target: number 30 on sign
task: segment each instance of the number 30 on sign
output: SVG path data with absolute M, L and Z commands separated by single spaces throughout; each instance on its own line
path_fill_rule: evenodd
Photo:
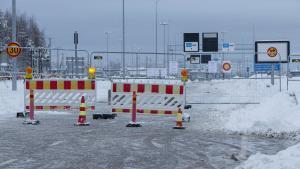
M 20 44 L 16 42 L 12 42 L 8 44 L 6 50 L 7 54 L 12 57 L 14 58 L 15 57 L 19 56 L 22 50 Z

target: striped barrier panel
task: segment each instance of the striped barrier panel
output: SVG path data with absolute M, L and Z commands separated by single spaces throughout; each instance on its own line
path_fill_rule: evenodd
M 132 111 L 132 95 L 133 91 L 136 91 L 137 97 L 137 113 L 152 114 L 176 115 L 178 111 L 178 105 L 182 105 L 184 100 L 184 86 L 181 84 L 154 84 L 132 83 L 126 83 L 121 82 L 117 83 L 112 83 L 112 93 L 111 100 L 112 112 L 131 113 Z
M 42 80 L 33 79 L 35 80 L 26 80 L 25 83 L 24 103 L 25 107 L 25 111 L 29 111 L 29 94 L 30 90 L 34 90 L 34 109 L 38 111 L 51 111 L 51 110 L 55 111 L 64 110 L 64 111 L 71 110 L 79 110 L 81 98 L 83 95 L 86 99 L 87 110 L 92 111 L 96 110 L 95 109 L 96 95 L 96 91 L 95 80 L 89 80 L 91 79 L 83 80 L 46 80 L 40 79 Z

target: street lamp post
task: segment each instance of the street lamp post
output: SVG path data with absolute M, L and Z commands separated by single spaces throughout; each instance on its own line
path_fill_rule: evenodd
M 164 49 L 163 47 L 164 51 L 164 68 L 166 68 L 166 55 L 165 57 L 166 50 L 166 39 L 165 35 L 166 31 L 166 26 L 169 24 L 167 22 L 163 22 L 159 24 L 162 25 L 164 30 L 164 36 L 163 34 L 164 38 L 164 43 L 163 41 Z
M 16 42 L 16 0 L 12 0 L 12 42 Z M 13 66 L 12 83 L 12 90 L 15 91 L 17 90 L 17 74 L 16 76 L 17 70 L 17 62 L 16 58 L 12 58 Z
M 109 63 L 109 58 L 108 54 L 109 50 L 109 34 L 112 34 L 112 32 L 105 32 L 106 37 L 107 49 L 107 53 L 106 64 L 106 68 L 108 71 Z
M 122 19 L 123 21 L 123 25 L 122 23 L 123 30 L 123 34 L 122 38 L 123 36 L 122 43 L 122 65 L 123 71 L 122 75 L 124 80 L 125 78 L 125 0 L 123 0 L 123 6 L 122 4 L 123 8 L 123 13 L 122 11 L 123 15 Z
M 158 54 L 157 56 L 158 50 L 158 0 L 156 0 L 156 14 L 155 29 L 156 30 L 155 33 L 156 34 L 155 37 L 156 35 L 155 40 L 155 49 L 156 53 L 155 58 L 155 64 L 157 69 L 158 65 Z
M 77 52 L 78 38 L 78 33 L 76 30 L 74 33 L 74 38 L 75 52 L 75 73 L 76 77 L 79 77 L 78 70 L 78 57 Z M 74 69 L 73 65 L 72 67 L 72 71 Z M 72 75 L 73 77 L 73 74 Z

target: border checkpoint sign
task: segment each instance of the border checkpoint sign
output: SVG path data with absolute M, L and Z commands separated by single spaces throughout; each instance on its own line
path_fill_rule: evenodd
M 256 41 L 255 44 L 255 62 L 258 63 L 286 63 L 289 61 L 290 47 L 290 42 L 288 41 Z
M 184 33 L 184 52 L 199 52 L 199 33 Z

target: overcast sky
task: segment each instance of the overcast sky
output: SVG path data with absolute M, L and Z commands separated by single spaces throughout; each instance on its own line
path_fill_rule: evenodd
M 249 43 L 253 41 L 253 26 L 255 29 L 255 36 L 256 40 L 290 40 L 291 44 L 292 52 L 300 52 L 300 15 L 299 10 L 300 4 L 300 0 L 159 0 L 158 7 L 158 11 L 159 21 L 168 21 L 170 30 L 170 43 L 174 44 L 176 39 L 177 43 L 182 42 L 181 34 L 184 32 L 218 32 L 225 31 L 225 40 L 237 43 Z M 105 30 L 112 32 L 110 44 L 112 50 L 121 51 L 122 25 L 122 0 L 17 0 L 17 10 L 18 14 L 25 13 L 29 16 L 34 16 L 40 26 L 45 32 L 47 37 L 53 38 L 53 47 L 73 48 L 73 33 L 75 30 L 79 32 L 79 48 L 93 50 L 106 50 Z M 155 51 L 155 0 L 125 0 L 126 30 L 126 50 L 135 50 L 139 48 L 146 51 Z M 7 9 L 11 9 L 11 0 L 0 0 L 0 7 L 2 10 Z M 163 31 L 162 26 L 159 26 L 159 50 L 162 51 L 163 47 Z

